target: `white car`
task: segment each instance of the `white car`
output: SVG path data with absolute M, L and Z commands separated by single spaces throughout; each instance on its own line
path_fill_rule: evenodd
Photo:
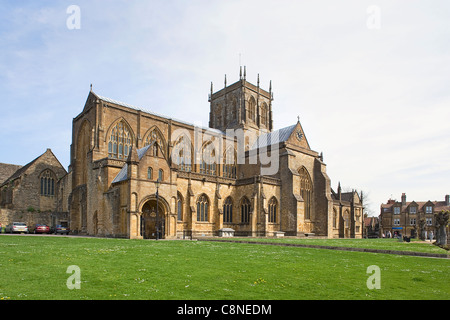
M 12 224 L 7 226 L 5 232 L 16 233 L 28 233 L 28 228 L 26 224 L 22 222 L 13 222 Z

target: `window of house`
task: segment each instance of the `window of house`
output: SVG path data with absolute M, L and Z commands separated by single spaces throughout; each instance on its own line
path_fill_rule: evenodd
M 255 122 L 256 120 L 255 115 L 256 117 L 256 102 L 254 98 L 252 97 L 251 97 L 248 103 L 248 117 L 251 121 Z
M 433 209 L 432 206 L 426 206 L 425 208 L 425 212 L 428 213 L 433 213 Z
M 426 218 L 426 222 L 427 226 L 431 226 L 432 224 L 432 218 Z
M 197 221 L 201 221 L 200 222 L 204 221 L 208 221 L 208 217 L 209 203 L 208 199 L 206 195 L 202 195 L 198 198 L 197 203 Z
M 272 223 L 276 223 L 277 221 L 277 200 L 273 196 L 269 202 L 269 222 Z
M 187 136 L 183 135 L 177 141 L 173 150 L 173 153 L 172 158 L 175 164 L 178 165 L 178 170 L 183 171 L 190 172 L 192 167 L 191 162 L 191 155 L 192 151 L 191 147 L 190 140 Z
M 231 148 L 228 148 L 225 154 L 223 168 L 223 177 L 230 178 L 236 178 L 236 159 L 234 149 L 230 147 Z
M 41 174 L 40 181 L 40 194 L 44 196 L 54 196 L 55 194 L 54 189 L 55 191 L 55 180 L 51 171 L 50 170 L 46 170 Z
M 245 197 L 242 201 L 241 208 L 241 222 L 245 224 L 248 224 L 250 221 L 250 212 L 251 206 L 250 201 L 246 198 Z
M 228 197 L 225 201 L 223 208 L 223 222 L 226 223 L 231 223 L 232 221 L 232 213 L 233 205 L 231 197 Z
M 300 177 L 300 189 L 301 195 L 304 201 L 304 205 L 305 219 L 310 219 L 311 217 L 312 194 L 312 183 L 309 175 L 307 171 L 303 166 L 299 171 Z
M 394 214 L 400 214 L 400 207 L 394 207 Z
M 144 140 L 144 147 L 149 145 L 153 145 L 150 148 L 150 152 L 151 156 L 157 157 L 164 156 L 165 145 L 165 141 L 161 133 L 157 127 L 154 127 L 148 134 Z M 159 155 L 161 150 L 163 154 Z
M 400 226 L 400 219 L 393 219 L 394 225 L 398 226 L 399 224 Z
M 413 206 L 412 205 L 409 209 L 409 213 L 412 214 L 416 214 L 417 212 L 417 207 Z
M 109 157 L 112 158 L 122 159 L 126 159 L 131 149 L 132 145 L 132 139 L 131 132 L 127 125 L 123 121 L 119 121 L 114 127 L 111 131 L 111 133 L 109 137 L 108 148 Z
M 203 148 L 202 155 L 202 161 L 200 165 L 200 173 L 211 175 L 216 175 L 217 166 L 216 165 L 216 155 L 214 145 L 213 143 L 209 143 L 208 145 Z
M 411 218 L 410 221 L 410 225 L 416 225 L 416 219 L 415 218 Z
M 183 219 L 183 204 L 181 195 L 178 192 L 177 197 L 177 217 L 178 221 L 182 221 Z
M 268 125 L 267 117 L 268 111 L 267 105 L 264 102 L 261 107 L 261 124 L 267 127 Z
M 153 169 L 150 167 L 148 167 L 147 173 L 147 177 L 150 181 L 151 180 L 153 179 Z

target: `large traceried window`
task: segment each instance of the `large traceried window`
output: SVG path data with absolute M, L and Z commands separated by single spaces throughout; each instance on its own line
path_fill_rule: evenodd
M 208 221 L 209 203 L 208 197 L 204 194 L 200 196 L 197 201 L 197 221 L 201 222 L 205 222 Z
M 225 201 L 224 205 L 223 206 L 223 222 L 226 223 L 230 223 L 232 222 L 233 208 L 233 203 L 231 197 L 228 197 Z
M 305 219 L 311 219 L 312 201 L 312 183 L 309 174 L 306 169 L 303 167 L 299 170 L 300 178 L 300 189 L 301 195 L 304 201 L 304 209 Z
M 241 223 L 248 224 L 250 221 L 250 215 L 251 205 L 249 200 L 245 197 L 242 201 L 241 206 Z
M 182 135 L 176 142 L 172 152 L 172 161 L 177 165 L 179 170 L 189 172 L 192 170 L 192 149 L 190 140 L 187 135 Z
M 158 157 L 164 157 L 165 146 L 165 142 L 163 137 L 161 133 L 157 128 L 158 127 L 154 127 L 145 138 L 144 141 L 144 147 L 149 145 L 153 145 L 150 148 L 151 156 Z
M 55 180 L 53 175 L 51 171 L 50 170 L 46 170 L 41 174 L 40 179 L 40 194 L 44 196 L 54 196 L 55 194 Z
M 223 177 L 230 178 L 236 178 L 236 159 L 234 149 L 230 147 L 231 148 L 228 148 L 226 152 L 223 160 L 222 173 Z
M 268 204 L 269 214 L 268 219 L 269 217 L 269 223 L 276 223 L 277 221 L 277 201 L 275 197 L 272 197 Z
M 108 147 L 108 153 L 110 158 L 123 159 L 127 158 L 132 146 L 132 136 L 131 131 L 124 121 L 119 121 L 111 131 L 109 138 Z
M 211 175 L 216 175 L 217 169 L 217 163 L 216 154 L 215 150 L 214 143 L 209 143 L 203 148 L 202 153 L 202 160 L 200 164 L 200 173 Z

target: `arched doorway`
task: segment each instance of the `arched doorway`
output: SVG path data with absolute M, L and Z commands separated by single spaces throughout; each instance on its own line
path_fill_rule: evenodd
M 141 223 L 141 235 L 145 239 L 157 239 L 157 228 L 159 225 L 159 239 L 165 238 L 165 207 L 160 199 L 157 204 L 156 198 L 146 201 L 142 208 Z

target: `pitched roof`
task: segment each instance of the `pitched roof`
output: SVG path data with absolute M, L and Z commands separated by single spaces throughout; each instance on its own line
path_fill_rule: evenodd
M 64 170 L 65 172 L 65 170 L 62 166 L 59 161 L 50 149 L 48 148 L 45 152 L 24 166 L 23 167 L 19 167 L 10 177 L 3 181 L 0 185 L 0 187 L 5 185 L 10 182 L 18 178 L 23 174 L 39 159 L 49 152 L 58 162 Z
M 275 131 L 263 134 L 258 137 L 250 149 L 252 149 L 251 150 L 276 144 L 276 143 L 285 142 L 291 135 L 297 124 L 292 125 Z
M 112 183 L 116 183 L 127 180 L 128 163 L 125 163 L 121 170 L 119 172 L 113 180 Z M 136 149 L 139 160 L 143 159 L 142 158 L 151 146 L 153 145 L 154 141 L 152 143 L 148 145 L 143 148 L 137 150 Z
M 12 175 L 3 182 L 0 186 L 6 185 L 8 183 L 18 178 L 34 163 L 40 158 L 43 154 L 41 155 L 30 162 L 24 166 L 15 171 Z
M 390 203 L 384 203 L 380 206 L 384 213 L 385 212 L 390 212 L 392 211 L 392 207 L 395 205 L 401 205 L 401 207 L 401 211 L 402 213 L 407 212 L 407 208 L 412 204 L 417 204 L 418 209 L 418 212 L 423 212 L 424 210 L 424 206 L 429 203 L 433 204 L 434 206 L 434 211 L 437 212 L 443 210 L 445 211 L 450 210 L 450 206 L 447 206 L 445 201 L 416 201 L 406 202 L 405 205 L 402 205 L 401 204 L 401 202 L 393 201 L 388 202 Z M 387 209 L 388 210 L 383 210 L 383 209 Z
M 22 167 L 21 165 L 17 165 L 11 164 L 0 163 L 0 184 L 1 184 L 14 174 L 16 171 Z
M 183 120 L 173 118 L 157 113 L 145 108 L 139 107 L 126 103 L 119 101 L 106 97 L 98 95 L 91 91 L 92 95 L 93 94 L 99 99 L 103 101 L 121 106 L 135 110 L 144 112 L 148 114 L 160 117 L 171 120 L 188 125 L 194 127 L 196 127 L 224 135 L 225 134 L 223 131 L 213 128 L 199 126 L 185 121 Z

